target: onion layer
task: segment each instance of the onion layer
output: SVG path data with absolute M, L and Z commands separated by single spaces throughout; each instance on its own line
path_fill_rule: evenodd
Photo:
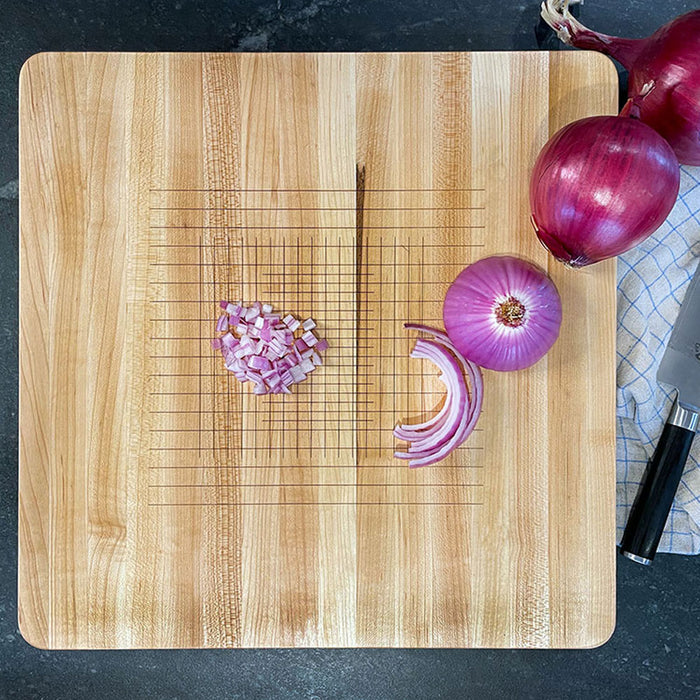
M 544 356 L 558 337 L 562 315 L 561 300 L 554 284 L 544 271 L 524 260 L 510 256 L 493 256 L 475 262 L 460 273 L 447 292 L 443 309 L 443 319 L 449 339 L 464 357 L 483 368 L 501 371 L 518 370 L 528 367 Z
M 408 451 L 395 451 L 395 457 L 408 460 L 411 468 L 431 465 L 442 460 L 463 443 L 472 432 L 480 415 L 483 399 L 483 380 L 479 368 L 464 358 L 445 334 L 438 330 L 416 324 L 405 324 L 406 328 L 420 331 L 432 335 L 432 340 L 418 339 L 410 357 L 432 360 L 442 372 L 441 378 L 447 389 L 446 399 L 440 411 L 430 419 L 421 423 L 397 426 L 394 431 L 395 437 L 409 443 Z M 468 377 L 472 389 L 470 394 L 464 377 Z
M 597 33 L 587 28 L 571 15 L 568 9 L 569 0 L 546 0 L 542 5 L 542 16 L 564 42 L 580 48 L 600 51 L 618 60 L 629 72 L 628 90 L 630 98 L 642 94 L 645 85 L 653 81 L 655 88 L 640 106 L 640 118 L 665 138 L 674 150 L 680 163 L 690 165 L 700 165 L 700 10 L 694 10 L 676 18 L 662 27 L 649 37 L 642 39 L 628 39 Z
M 582 119 L 569 124 L 556 133 L 544 147 L 538 157 L 530 180 L 530 201 L 533 225 L 541 242 L 559 260 L 570 267 L 577 268 L 623 253 L 647 238 L 661 225 L 673 207 L 679 191 L 680 175 L 678 161 L 668 143 L 651 128 L 634 117 L 644 97 L 630 101 L 619 117 L 599 116 Z

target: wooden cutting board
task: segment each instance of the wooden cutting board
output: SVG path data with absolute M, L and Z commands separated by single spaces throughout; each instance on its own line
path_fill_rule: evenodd
M 552 260 L 538 243 L 529 225 L 528 176 L 537 153 L 552 131 L 580 116 L 615 112 L 617 79 L 612 64 L 597 54 L 560 53 L 290 54 L 39 54 L 28 61 L 21 74 L 20 119 L 21 222 L 20 349 L 19 618 L 26 640 L 50 648 L 322 646 L 511 647 L 591 647 L 605 642 L 614 628 L 614 436 L 615 266 L 612 261 L 573 273 Z M 462 267 L 486 255 L 523 255 L 549 270 L 563 298 L 564 323 L 553 352 L 531 369 L 511 374 L 485 372 L 485 405 L 478 431 L 451 458 L 436 466 L 412 471 L 392 457 L 394 422 L 432 410 L 442 395 L 434 367 L 408 356 L 415 338 L 402 327 L 407 320 L 440 326 L 443 294 Z M 232 377 L 210 346 L 220 299 L 263 300 L 285 311 L 313 317 L 331 346 L 324 366 L 290 396 L 257 397 Z

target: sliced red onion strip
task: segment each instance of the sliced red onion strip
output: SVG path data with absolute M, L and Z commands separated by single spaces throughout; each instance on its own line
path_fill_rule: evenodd
M 465 440 L 473 429 L 479 417 L 483 402 L 483 377 L 480 367 L 474 363 L 464 358 L 451 341 L 446 333 L 428 327 L 420 324 L 405 324 L 406 329 L 413 329 L 432 334 L 435 340 L 451 350 L 469 378 L 473 393 L 472 416 L 465 429 L 469 431 L 464 437 Z
M 410 466 L 415 467 L 425 466 L 439 461 L 443 459 L 464 442 L 474 429 L 480 413 L 480 403 L 479 406 L 479 411 L 474 411 L 470 417 L 465 413 L 460 424 L 458 431 L 455 435 L 452 440 L 446 443 L 438 450 L 424 457 L 414 454 L 414 456 L 422 458 L 413 460 Z
M 399 439 L 408 442 L 410 442 L 421 437 L 428 431 L 439 428 L 442 425 L 449 415 L 452 403 L 452 394 L 448 391 L 445 396 L 445 400 L 439 411 L 430 418 L 421 423 L 407 424 L 396 426 L 393 434 Z M 443 374 L 440 379 L 447 389 L 448 385 Z
M 405 425 L 397 426 L 394 430 L 395 437 L 406 442 L 410 442 L 422 436 L 424 431 L 439 427 L 446 419 L 450 411 L 452 400 L 451 396 L 447 394 L 444 402 L 439 412 L 423 423 Z
M 442 371 L 446 381 L 450 404 L 448 418 L 437 429 L 427 432 L 423 431 L 422 436 L 412 442 L 408 451 L 421 453 L 427 449 L 433 449 L 444 444 L 455 432 L 459 427 L 461 416 L 464 412 L 468 398 L 467 388 L 459 365 L 450 353 L 445 352 L 444 348 L 434 341 L 419 339 L 410 357 L 430 359 Z
M 422 423 L 410 424 L 396 426 L 394 433 L 397 438 L 407 441 L 409 441 L 422 434 L 422 432 L 433 427 L 437 427 L 443 423 L 449 413 L 452 400 L 450 395 L 446 393 L 444 402 L 438 412 Z
M 443 332 L 418 324 L 405 324 L 406 328 L 427 333 L 433 336 L 432 340 L 419 339 L 411 356 L 431 359 L 442 371 L 442 379 L 447 388 L 447 397 L 443 406 L 436 416 L 423 423 L 411 425 L 399 425 L 395 430 L 396 436 L 409 442 L 408 451 L 395 453 L 395 457 L 408 460 L 411 468 L 431 465 L 441 461 L 466 440 L 473 430 L 480 414 L 483 400 L 483 381 L 480 369 L 461 355 Z M 465 374 L 470 379 L 471 397 L 464 378 Z

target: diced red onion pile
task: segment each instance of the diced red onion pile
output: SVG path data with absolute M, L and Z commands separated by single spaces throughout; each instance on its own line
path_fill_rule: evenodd
M 305 380 L 322 362 L 320 354 L 329 348 L 326 339 L 319 339 L 314 332 L 316 325 L 311 317 L 302 322 L 290 314 L 283 316 L 274 312 L 272 305 L 256 301 L 251 306 L 221 300 L 220 305 L 224 312 L 217 321 L 216 331 L 224 334 L 211 340 L 212 349 L 221 351 L 226 367 L 241 382 L 253 382 L 253 394 L 270 394 L 291 393 L 291 386 Z M 300 337 L 294 337 L 297 330 Z
M 415 468 L 433 464 L 443 459 L 464 442 L 474 430 L 480 414 L 483 400 L 483 379 L 479 367 L 462 356 L 444 332 L 421 325 L 415 324 L 405 324 L 406 328 L 420 331 L 432 335 L 432 339 L 419 338 L 410 357 L 429 359 L 442 371 L 441 379 L 448 391 L 442 408 L 430 419 L 421 423 L 397 426 L 394 431 L 395 437 L 409 443 L 408 452 L 395 451 L 395 458 L 409 460 L 409 467 Z M 471 385 L 471 396 L 464 377 L 468 377 Z

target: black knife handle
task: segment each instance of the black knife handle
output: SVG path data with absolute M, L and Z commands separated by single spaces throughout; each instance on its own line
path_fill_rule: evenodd
M 687 459 L 695 434 L 697 415 L 676 405 L 665 425 L 653 456 L 647 466 L 643 482 L 632 507 L 620 546 L 620 552 L 625 556 L 639 563 L 651 564 L 668 517 Z

